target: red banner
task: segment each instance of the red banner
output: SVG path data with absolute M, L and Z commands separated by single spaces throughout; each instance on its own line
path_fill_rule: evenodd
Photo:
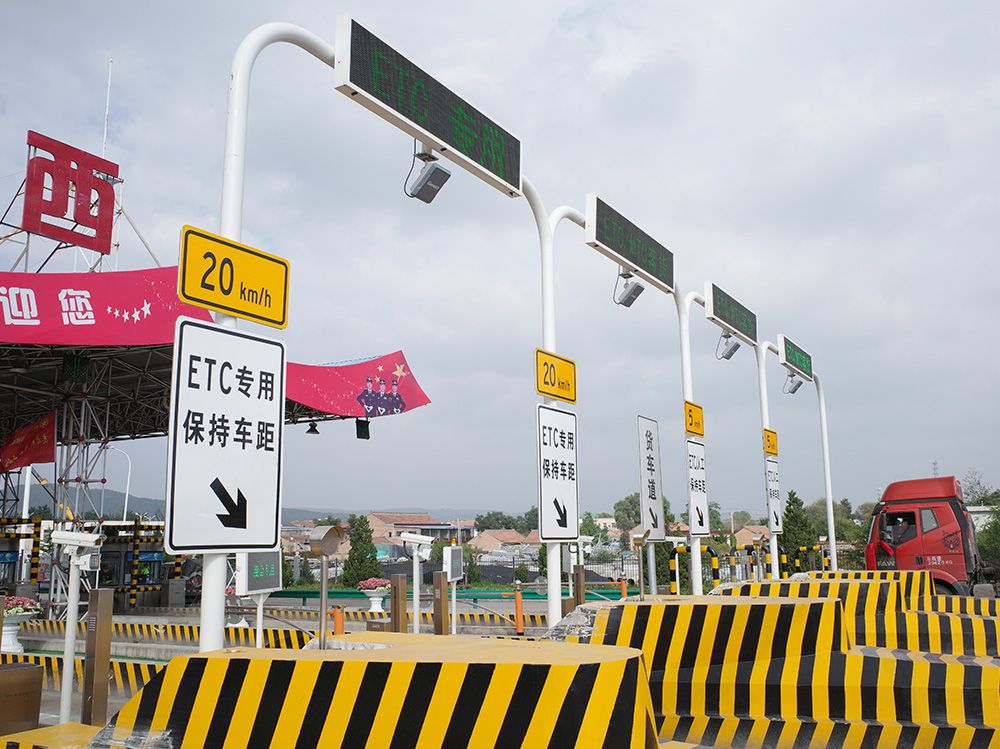
M 398 414 L 428 404 L 430 400 L 412 375 L 402 350 L 391 354 L 361 361 L 324 365 L 287 364 L 286 397 L 298 403 L 326 412 L 351 417 L 375 417 Z
M 202 320 L 212 320 L 207 310 L 181 303 L 177 295 L 177 266 L 134 271 L 56 274 L 0 273 L 0 342 L 7 343 L 82 346 L 157 345 L 173 343 L 175 319 L 182 315 Z
M 55 445 L 55 427 L 56 413 L 53 411 L 39 420 L 15 431 L 0 447 L 0 472 L 6 472 L 36 463 L 54 463 Z

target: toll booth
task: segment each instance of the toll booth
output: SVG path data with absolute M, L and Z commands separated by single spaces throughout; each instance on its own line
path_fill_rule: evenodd
M 40 520 L 23 520 L 19 518 L 2 518 L 0 522 L 0 593 L 15 594 L 18 583 L 39 583 L 41 524 Z M 24 539 L 30 541 L 28 573 L 27 580 L 22 573 L 23 563 L 21 555 L 21 544 Z
M 119 613 L 138 606 L 154 607 L 161 605 L 162 589 L 167 580 L 172 576 L 174 568 L 172 562 L 168 565 L 163 546 L 163 522 L 107 521 L 100 527 L 105 539 L 99 551 L 99 569 L 93 573 L 91 583 L 99 587 L 115 589 L 114 610 Z

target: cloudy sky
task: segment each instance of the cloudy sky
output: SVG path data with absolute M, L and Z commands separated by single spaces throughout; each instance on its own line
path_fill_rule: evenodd
M 840 3 L 510 2 L 497 5 L 436 3 L 66 3 L 5 1 L 0 8 L 5 35 L 0 50 L 0 194 L 13 195 L 23 173 L 27 129 L 100 153 L 108 58 L 115 58 L 108 155 L 122 166 L 126 206 L 161 257 L 176 263 L 178 228 L 186 223 L 217 230 L 228 73 L 232 54 L 245 33 L 268 20 L 294 21 L 332 42 L 337 13 L 346 12 L 522 139 L 523 166 L 550 210 L 564 203 L 583 210 L 585 193 L 593 190 L 675 252 L 676 281 L 685 292 L 713 280 L 756 313 L 762 337 L 785 333 L 812 353 L 827 390 L 834 492 L 859 504 L 894 479 L 979 469 L 989 483 L 999 484 L 1000 356 L 995 340 L 1000 212 L 1000 10 L 992 3 Z M 508 198 L 459 168 L 432 206 L 401 194 L 413 144 L 408 137 L 333 89 L 333 70 L 287 44 L 264 51 L 253 73 L 243 240 L 292 260 L 290 325 L 285 333 L 291 360 L 317 363 L 403 350 L 433 404 L 401 417 L 373 422 L 371 442 L 356 441 L 352 423 L 322 425 L 319 438 L 287 430 L 285 505 L 293 507 L 452 507 L 522 511 L 536 502 L 533 348 L 541 343 L 539 250 L 526 200 Z M 611 304 L 617 266 L 585 245 L 581 229 L 565 223 L 556 237 L 557 349 L 578 362 L 581 509 L 600 511 L 637 487 L 636 413 L 659 419 L 666 494 L 675 513 L 686 507 L 678 330 L 673 300 L 651 288 L 628 310 Z M 709 494 L 726 509 L 764 510 L 755 358 L 744 346 L 730 362 L 714 359 L 719 330 L 694 307 L 691 329 L 695 398 L 706 410 Z M 767 368 L 772 424 L 780 433 L 782 484 L 810 500 L 824 495 L 816 393 L 811 386 L 783 396 L 783 372 L 772 356 Z M 163 494 L 165 440 L 134 444 L 133 492 L 151 497 Z M 137 240 L 124 232 L 122 268 L 151 264 Z

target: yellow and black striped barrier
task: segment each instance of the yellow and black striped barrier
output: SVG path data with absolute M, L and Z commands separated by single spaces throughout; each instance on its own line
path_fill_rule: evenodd
M 176 625 L 148 623 L 112 622 L 112 638 L 117 641 L 182 643 L 196 645 L 200 639 L 200 627 L 196 625 Z M 315 635 L 296 629 L 265 628 L 263 632 L 265 648 L 301 649 Z M 26 635 L 41 635 L 54 638 L 65 637 L 65 621 L 29 620 L 20 624 L 20 632 Z M 248 627 L 226 627 L 224 633 L 225 645 L 254 645 L 257 631 Z M 77 631 L 80 636 L 85 635 L 85 622 L 79 622 Z
M 459 625 L 480 626 L 513 626 L 513 614 L 506 616 L 499 614 L 480 612 L 459 612 Z M 296 608 L 265 608 L 265 615 L 274 619 L 291 620 L 319 621 L 319 609 Z M 167 616 L 197 616 L 200 611 L 196 608 L 164 607 L 137 607 L 136 613 Z M 374 613 L 367 610 L 349 609 L 344 611 L 345 621 L 364 622 L 389 618 L 389 613 Z M 543 613 L 525 613 L 524 618 L 525 625 L 531 627 L 547 627 L 547 615 Z M 421 623 L 433 624 L 433 614 L 421 611 Z M 407 612 L 408 620 L 412 622 L 412 612 Z
M 668 565 L 670 581 L 669 584 L 669 590 L 670 594 L 674 595 L 678 594 L 677 581 L 677 558 L 678 554 L 692 553 L 691 548 L 683 544 L 673 545 L 668 553 Z M 716 588 L 720 583 L 720 574 L 718 553 L 710 546 L 704 546 L 701 551 L 710 556 L 710 560 L 712 588 Z
M 716 596 L 678 598 L 671 596 L 579 607 L 593 613 L 593 630 L 585 642 L 642 648 L 650 674 L 652 699 L 660 738 L 702 742 L 719 746 L 820 746 L 832 736 L 851 736 L 850 747 L 866 736 L 976 736 L 972 744 L 946 743 L 933 746 L 1000 746 L 1000 662 L 994 659 L 910 652 L 880 648 L 849 648 L 839 599 L 769 599 Z M 714 731 L 726 730 L 726 734 L 704 735 L 713 719 Z M 691 727 L 698 722 L 707 728 L 692 733 Z M 736 730 L 744 731 L 738 740 L 732 739 Z
M 902 585 L 906 606 L 911 609 L 924 609 L 930 605 L 935 595 L 934 583 L 930 572 L 924 571 L 854 571 L 820 572 L 813 571 L 806 573 L 811 577 L 822 580 L 872 580 L 895 581 Z
M 114 659 L 110 661 L 109 677 L 109 692 L 112 696 L 130 697 L 150 681 L 155 674 L 165 666 L 161 663 L 141 662 Z M 35 654 L 11 654 L 5 653 L 0 656 L 0 663 L 29 663 L 43 666 L 43 689 L 49 691 L 59 691 L 62 683 L 63 656 Z M 78 656 L 74 661 L 74 691 L 81 691 L 84 667 L 84 659 Z
M 376 649 L 276 651 L 241 649 L 174 658 L 94 739 L 94 745 L 149 745 L 161 739 L 175 746 L 431 747 L 627 747 L 653 749 L 656 743 L 646 669 L 641 653 L 631 649 L 582 648 L 568 644 L 383 633 L 366 633 L 336 638 L 380 647 Z
M 29 520 L 25 519 L 17 520 L 0 520 L 0 539 L 31 539 L 29 570 L 29 582 L 34 583 L 39 583 L 40 553 L 41 529 L 41 519 L 36 517 Z M 6 529 L 19 527 L 23 530 L 8 530 Z
M 967 596 L 935 595 L 924 605 L 925 610 L 989 617 L 1000 617 L 1000 600 Z
M 987 617 L 949 613 L 908 610 L 901 583 L 887 580 L 816 580 L 809 582 L 754 583 L 737 584 L 720 590 L 721 595 L 772 598 L 838 598 L 843 605 L 845 622 L 850 642 L 861 646 L 884 647 L 935 653 L 1000 657 L 1000 620 Z

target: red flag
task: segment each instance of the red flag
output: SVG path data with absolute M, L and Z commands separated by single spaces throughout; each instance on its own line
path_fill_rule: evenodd
M 52 411 L 41 419 L 17 430 L 0 446 L 0 472 L 6 472 L 35 463 L 44 463 L 55 462 L 55 434 L 56 412 Z

